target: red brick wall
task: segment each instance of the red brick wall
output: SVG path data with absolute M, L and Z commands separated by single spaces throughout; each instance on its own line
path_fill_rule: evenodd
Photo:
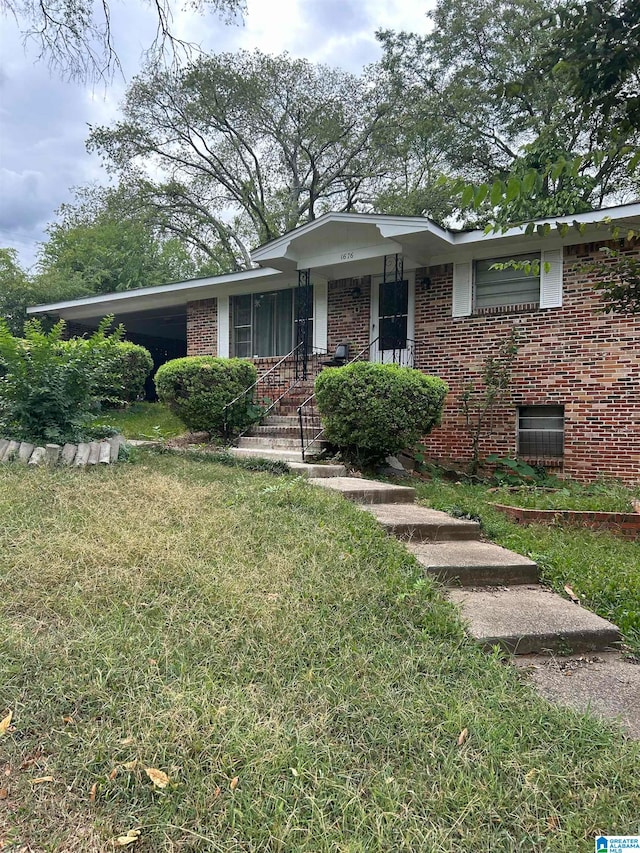
M 579 267 L 603 256 L 595 244 L 564 248 L 564 307 L 541 310 L 524 309 L 495 315 L 452 318 L 452 265 L 429 269 L 431 286 L 416 288 L 416 332 L 417 366 L 446 380 L 450 387 L 442 425 L 427 438 L 426 447 L 434 458 L 461 461 L 470 458 L 470 439 L 465 429 L 460 404 L 460 391 L 467 381 L 477 379 L 486 356 L 495 353 L 496 345 L 507 338 L 514 325 L 520 332 L 521 345 L 515 364 L 510 399 L 494 416 L 491 434 L 482 442 L 481 454 L 493 452 L 512 457 L 516 450 L 516 405 L 565 405 L 565 475 L 588 481 L 598 477 L 619 477 L 631 481 L 640 480 L 640 317 L 600 313 L 598 296 L 592 289 L 593 276 Z M 640 254 L 640 248 L 624 250 Z
M 217 298 L 195 301 L 187 303 L 187 355 L 217 355 L 218 350 L 217 329 Z
M 368 276 L 363 278 L 334 280 L 328 283 L 328 352 L 332 356 L 338 344 L 345 342 L 349 344 L 350 358 L 369 345 L 370 328 L 371 278 Z M 354 295 L 356 287 L 360 292 Z

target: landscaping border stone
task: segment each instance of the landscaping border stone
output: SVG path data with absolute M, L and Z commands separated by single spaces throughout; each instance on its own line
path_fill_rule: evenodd
M 59 464 L 83 468 L 88 465 L 111 464 L 118 462 L 120 447 L 126 443 L 123 435 L 117 435 L 107 439 L 86 443 L 73 444 L 69 442 L 62 447 L 57 444 L 48 444 L 44 446 L 36 446 L 28 442 L 21 442 L 10 439 L 0 438 L 0 463 L 5 463 L 17 460 L 23 464 L 36 466 L 44 464 L 51 466 Z
M 606 530 L 627 539 L 633 540 L 640 539 L 640 512 L 631 513 L 603 512 L 553 509 L 549 510 L 517 507 L 493 503 L 492 506 L 516 522 L 527 524 L 536 523 L 551 525 L 564 525 L 597 530 Z

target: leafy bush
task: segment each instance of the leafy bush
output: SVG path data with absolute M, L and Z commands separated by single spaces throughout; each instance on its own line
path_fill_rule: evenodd
M 166 405 L 192 430 L 199 431 L 204 430 L 212 434 L 225 435 L 225 416 L 224 407 L 256 381 L 256 368 L 251 362 L 238 359 L 229 359 L 210 356 L 193 356 L 168 361 L 157 370 L 155 381 L 159 400 Z M 257 419 L 259 415 L 248 394 L 247 399 L 242 399 L 228 411 L 228 428 L 232 431 L 240 430 Z
M 148 350 L 142 346 L 125 341 L 111 341 L 105 337 L 105 342 L 96 344 L 102 348 L 104 357 L 97 360 L 95 379 L 96 396 L 104 404 L 120 406 L 137 401 L 143 397 L 145 381 L 153 369 L 153 360 Z
M 88 433 L 97 406 L 95 398 L 95 377 L 106 357 L 105 353 L 120 341 L 123 330 L 119 329 L 109 335 L 105 333 L 111 321 L 108 317 L 91 337 L 62 341 L 65 325 L 63 321 L 56 323 L 50 332 L 44 332 L 40 321 L 34 320 L 25 324 L 25 338 L 13 337 L 5 320 L 0 320 L 0 357 L 4 374 L 0 382 L 0 426 L 5 435 L 18 439 L 26 439 L 36 442 L 55 442 L 78 441 Z
M 327 440 L 341 448 L 347 458 L 361 465 L 369 465 L 381 462 L 386 456 L 411 447 L 439 423 L 445 396 L 448 390 L 447 385 L 441 380 L 410 368 L 366 362 L 356 362 L 345 367 L 325 369 L 317 378 L 315 388 Z

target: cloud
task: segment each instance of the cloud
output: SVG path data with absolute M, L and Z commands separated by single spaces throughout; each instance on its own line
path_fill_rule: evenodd
M 67 82 L 50 73 L 45 63 L 36 61 L 35 45 L 23 47 L 20 33 L 13 19 L 0 17 L 0 130 L 2 196 L 0 212 L 0 245 L 15 246 L 20 252 L 23 264 L 33 263 L 37 243 L 45 238 L 44 227 L 54 219 L 55 209 L 72 198 L 70 188 L 97 181 L 106 182 L 106 175 L 97 156 L 86 153 L 85 144 L 89 125 L 107 124 L 116 119 L 127 84 L 141 66 L 144 51 L 153 41 L 156 23 L 148 5 L 140 0 L 111 4 L 113 35 L 125 76 L 117 74 L 107 87 Z M 198 15 L 177 3 L 173 23 L 175 34 L 211 53 L 257 48 L 275 54 L 287 51 L 293 56 L 334 65 L 356 73 L 380 56 L 380 48 L 375 39 L 375 29 L 386 28 L 427 31 L 426 12 L 435 0 L 419 5 L 400 0 L 280 0 L 277 4 L 263 0 L 247 0 L 248 13 L 242 26 L 228 26 L 216 14 Z

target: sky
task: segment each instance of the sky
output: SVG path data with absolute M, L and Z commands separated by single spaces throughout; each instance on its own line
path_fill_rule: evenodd
M 22 266 L 29 269 L 35 262 L 38 243 L 46 239 L 46 225 L 54 220 L 56 208 L 72 199 L 71 187 L 109 180 L 98 156 L 86 153 L 85 142 L 89 127 L 114 122 L 128 83 L 140 68 L 144 49 L 152 43 L 156 20 L 143 0 L 111 0 L 113 38 L 124 71 L 106 86 L 66 81 L 39 58 L 35 44 L 24 44 L 15 20 L 0 17 L 0 247 L 16 248 Z M 229 25 L 211 13 L 204 16 L 181 10 L 182 3 L 173 3 L 178 10 L 173 21 L 175 33 L 210 53 L 256 48 L 274 54 L 282 52 L 339 67 L 355 73 L 382 55 L 374 34 L 379 28 L 425 33 L 429 27 L 427 15 L 435 0 L 248 0 L 244 25 Z

